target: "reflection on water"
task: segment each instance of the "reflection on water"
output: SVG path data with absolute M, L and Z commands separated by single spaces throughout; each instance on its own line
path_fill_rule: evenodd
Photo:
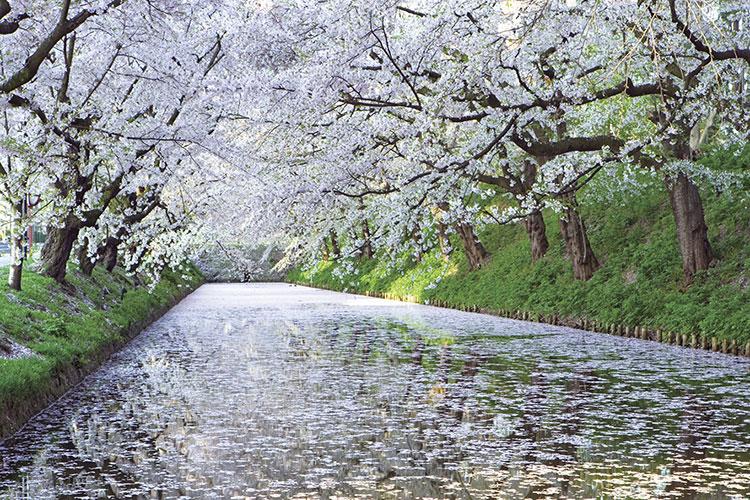
M 746 360 L 641 341 L 433 308 L 362 298 L 283 285 L 212 285 L 201 288 L 52 408 L 0 446 L 0 497 L 230 498 L 522 498 L 526 497 L 739 498 L 750 496 L 750 363 Z

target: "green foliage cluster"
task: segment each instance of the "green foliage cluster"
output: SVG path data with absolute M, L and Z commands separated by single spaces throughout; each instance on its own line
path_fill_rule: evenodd
M 750 210 L 746 192 L 732 195 L 706 188 L 703 193 L 710 239 L 717 257 L 715 266 L 699 275 L 690 287 L 684 285 L 674 223 L 666 192 L 661 184 L 654 182 L 638 194 L 623 193 L 600 202 L 592 191 L 581 207 L 593 248 L 603 266 L 588 283 L 573 279 L 571 266 L 566 257 L 555 213 L 544 213 L 551 249 L 539 263 L 531 264 L 528 237 L 520 225 L 488 226 L 480 236 L 492 256 L 491 262 L 478 271 L 470 272 L 457 240 L 453 242 L 456 249 L 446 263 L 436 251 L 416 263 L 406 255 L 396 267 L 377 259 L 356 263 L 356 272 L 342 278 L 338 263 L 324 262 L 309 270 L 295 269 L 288 274 L 288 280 L 335 289 L 359 292 L 374 291 L 412 297 L 420 301 L 443 301 L 454 306 L 471 305 L 497 310 L 521 310 L 536 315 L 558 314 L 567 317 L 646 327 L 688 334 L 692 333 L 750 342 Z M 749 148 L 726 158 L 713 157 L 712 161 L 726 168 L 750 152 Z
M 23 272 L 23 291 L 15 292 L 5 288 L 0 293 L 0 337 L 9 337 L 31 349 L 37 356 L 15 359 L 0 359 L 0 408 L 6 402 L 23 400 L 43 393 L 58 369 L 67 366 L 83 367 L 106 346 L 121 340 L 128 327 L 146 321 L 153 312 L 169 304 L 186 290 L 196 288 L 203 278 L 195 267 L 190 266 L 182 273 L 167 271 L 152 291 L 142 284 L 138 284 L 117 269 L 113 274 L 97 266 L 90 278 L 75 271 L 69 274 L 69 284 L 62 288 L 54 280 L 32 272 Z

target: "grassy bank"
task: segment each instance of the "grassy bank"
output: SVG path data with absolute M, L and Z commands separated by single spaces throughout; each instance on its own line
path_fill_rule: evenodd
M 196 269 L 192 268 L 184 273 L 167 272 L 151 292 L 146 286 L 136 284 L 121 272 L 109 273 L 97 267 L 90 278 L 74 271 L 69 274 L 69 286 L 63 288 L 50 279 L 28 271 L 23 275 L 23 292 L 11 292 L 6 286 L 0 295 L 0 338 L 9 339 L 30 349 L 35 355 L 18 359 L 0 359 L 0 438 L 12 431 L 26 418 L 60 395 L 152 320 L 157 317 L 201 283 L 202 277 Z M 7 276 L 7 269 L 0 268 L 0 273 Z
M 547 234 L 551 247 L 546 257 L 536 264 L 530 262 L 529 243 L 524 229 L 518 225 L 488 227 L 479 235 L 492 255 L 492 261 L 479 271 L 470 272 L 457 240 L 452 243 L 456 249 L 446 263 L 436 252 L 416 262 L 406 255 L 394 266 L 377 259 L 354 263 L 354 272 L 347 272 L 341 263 L 323 262 L 310 269 L 295 269 L 288 276 L 288 280 L 336 290 L 383 293 L 419 301 L 441 302 L 451 306 L 474 306 L 491 310 L 525 311 L 533 318 L 554 315 L 603 324 L 622 324 L 683 334 L 732 340 L 743 346 L 750 340 L 750 210 L 746 195 L 729 197 L 707 189 L 703 194 L 711 242 L 717 257 L 715 266 L 699 275 L 689 288 L 684 286 L 674 224 L 666 192 L 657 182 L 644 192 L 636 195 L 621 194 L 618 199 L 599 202 L 591 192 L 587 202 L 583 196 L 582 210 L 594 250 L 603 266 L 589 282 L 573 280 L 571 266 L 564 254 L 564 246 L 555 214 L 546 212 Z

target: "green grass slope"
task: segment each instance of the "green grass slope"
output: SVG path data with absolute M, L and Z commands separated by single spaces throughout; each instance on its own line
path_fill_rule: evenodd
M 684 287 L 673 219 L 666 192 L 659 184 L 653 183 L 646 191 L 636 195 L 621 194 L 619 199 L 584 203 L 581 208 L 594 250 L 603 266 L 589 282 L 573 280 L 571 265 L 565 257 L 557 219 L 553 213 L 545 213 L 550 249 L 547 256 L 535 265 L 530 262 L 529 243 L 524 229 L 518 225 L 488 227 L 480 236 L 492 255 L 492 261 L 479 271 L 470 272 L 458 245 L 447 263 L 434 253 L 415 263 L 406 257 L 395 266 L 376 260 L 356 263 L 356 272 L 347 274 L 339 263 L 325 262 L 307 270 L 295 269 L 288 274 L 288 280 L 338 290 L 387 293 L 420 301 L 443 301 L 455 306 L 468 305 L 497 310 L 522 310 L 534 316 L 555 314 L 610 324 L 614 323 L 736 340 L 742 344 L 750 340 L 750 210 L 746 198 L 708 191 L 703 193 L 711 240 L 717 259 L 713 267 L 699 275 L 689 288 Z
M 36 355 L 18 359 L 0 359 L 0 409 L 6 412 L 0 430 L 12 429 L 17 422 L 9 422 L 24 410 L 18 408 L 34 406 L 26 403 L 38 399 L 49 399 L 49 387 L 62 385 L 56 378 L 65 370 L 83 372 L 101 358 L 103 352 L 122 342 L 133 327 L 145 324 L 151 316 L 167 307 L 201 283 L 203 277 L 193 266 L 183 273 L 167 272 L 152 291 L 141 285 L 137 285 L 121 272 L 110 273 L 97 267 L 90 278 L 72 269 L 68 278 L 70 286 L 63 289 L 51 279 L 32 272 L 24 272 L 22 292 L 14 292 L 4 286 L 0 294 L 0 338 L 9 338 L 31 349 Z M 0 274 L 7 275 L 7 268 L 0 268 Z

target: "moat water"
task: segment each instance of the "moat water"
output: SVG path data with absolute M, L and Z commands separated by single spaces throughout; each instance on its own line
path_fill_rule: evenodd
M 201 287 L 68 394 L 0 446 L 0 498 L 562 498 L 750 498 L 750 362 L 746 359 L 564 328 L 279 284 L 214 284 Z

